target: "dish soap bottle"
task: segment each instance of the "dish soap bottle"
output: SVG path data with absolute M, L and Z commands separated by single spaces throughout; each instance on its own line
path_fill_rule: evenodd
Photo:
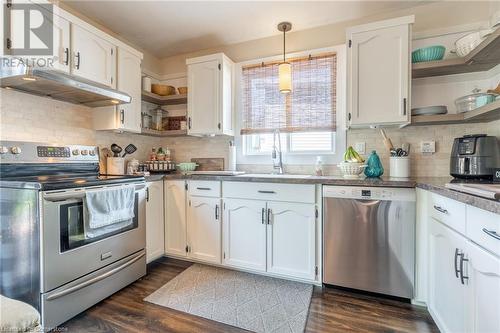
M 379 177 L 384 174 L 384 170 L 381 161 L 375 150 L 373 150 L 370 155 L 367 161 L 367 165 L 363 173 L 367 176 L 365 177 L 374 178 Z
M 321 156 L 317 156 L 315 168 L 315 172 L 316 176 L 323 176 L 324 171 L 323 168 L 323 163 L 322 158 Z

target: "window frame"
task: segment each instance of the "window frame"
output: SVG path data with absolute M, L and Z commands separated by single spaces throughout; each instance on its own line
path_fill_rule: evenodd
M 287 54 L 291 58 L 305 57 L 311 54 L 316 54 L 330 52 L 335 52 L 337 56 L 336 90 L 336 132 L 332 132 L 332 139 L 334 142 L 334 150 L 329 152 L 322 151 L 298 152 L 290 152 L 287 148 L 283 153 L 283 163 L 291 165 L 312 164 L 316 162 L 316 156 L 322 156 L 325 164 L 336 164 L 343 160 L 343 153 L 346 148 L 346 73 L 347 66 L 346 59 L 346 44 L 341 45 Z M 246 61 L 235 64 L 235 108 L 236 112 L 235 121 L 235 142 L 237 149 L 237 164 L 272 164 L 271 158 L 269 153 L 248 153 L 246 149 L 250 143 L 248 139 L 240 134 L 242 123 L 242 113 L 243 109 L 242 96 L 241 75 L 243 66 L 263 62 L 277 61 L 281 59 L 282 55 L 274 56 Z M 288 149 L 291 141 L 287 140 Z

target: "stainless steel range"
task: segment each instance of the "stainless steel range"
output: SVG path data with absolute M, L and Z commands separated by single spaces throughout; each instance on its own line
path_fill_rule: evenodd
M 145 182 L 143 177 L 123 176 L 99 176 L 98 147 L 69 145 L 65 146 L 20 142 L 0 142 L 0 202 L 1 208 L 0 291 L 2 295 L 31 304 L 40 311 L 42 324 L 45 329 L 52 328 L 63 323 L 72 317 L 146 274 L 145 241 Z M 105 229 L 90 235 L 86 230 L 85 197 L 90 193 L 119 190 L 130 189 L 130 208 L 133 200 L 133 218 L 116 228 Z

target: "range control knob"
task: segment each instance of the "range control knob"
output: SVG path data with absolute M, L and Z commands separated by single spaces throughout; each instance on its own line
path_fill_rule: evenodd
M 6 154 L 10 151 L 9 150 L 8 148 L 4 146 L 0 146 L 0 154 Z
M 85 155 L 83 156 L 88 155 L 88 150 L 81 150 L 81 155 Z
M 72 151 L 72 155 L 76 155 L 75 156 L 79 155 L 79 151 L 80 150 L 76 149 Z
M 13 146 L 12 148 L 11 146 L 11 153 L 14 154 L 18 155 L 19 154 L 22 152 L 21 148 L 17 146 Z
M 95 151 L 93 150 L 89 150 L 89 155 L 91 156 L 95 156 Z

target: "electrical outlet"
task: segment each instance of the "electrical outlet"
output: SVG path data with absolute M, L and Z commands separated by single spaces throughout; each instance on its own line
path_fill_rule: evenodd
M 422 141 L 421 144 L 421 152 L 425 154 L 432 154 L 436 152 L 435 143 L 435 141 Z
M 355 148 L 356 152 L 358 152 L 360 154 L 365 154 L 366 145 L 365 142 L 358 142 L 356 143 L 355 144 Z

